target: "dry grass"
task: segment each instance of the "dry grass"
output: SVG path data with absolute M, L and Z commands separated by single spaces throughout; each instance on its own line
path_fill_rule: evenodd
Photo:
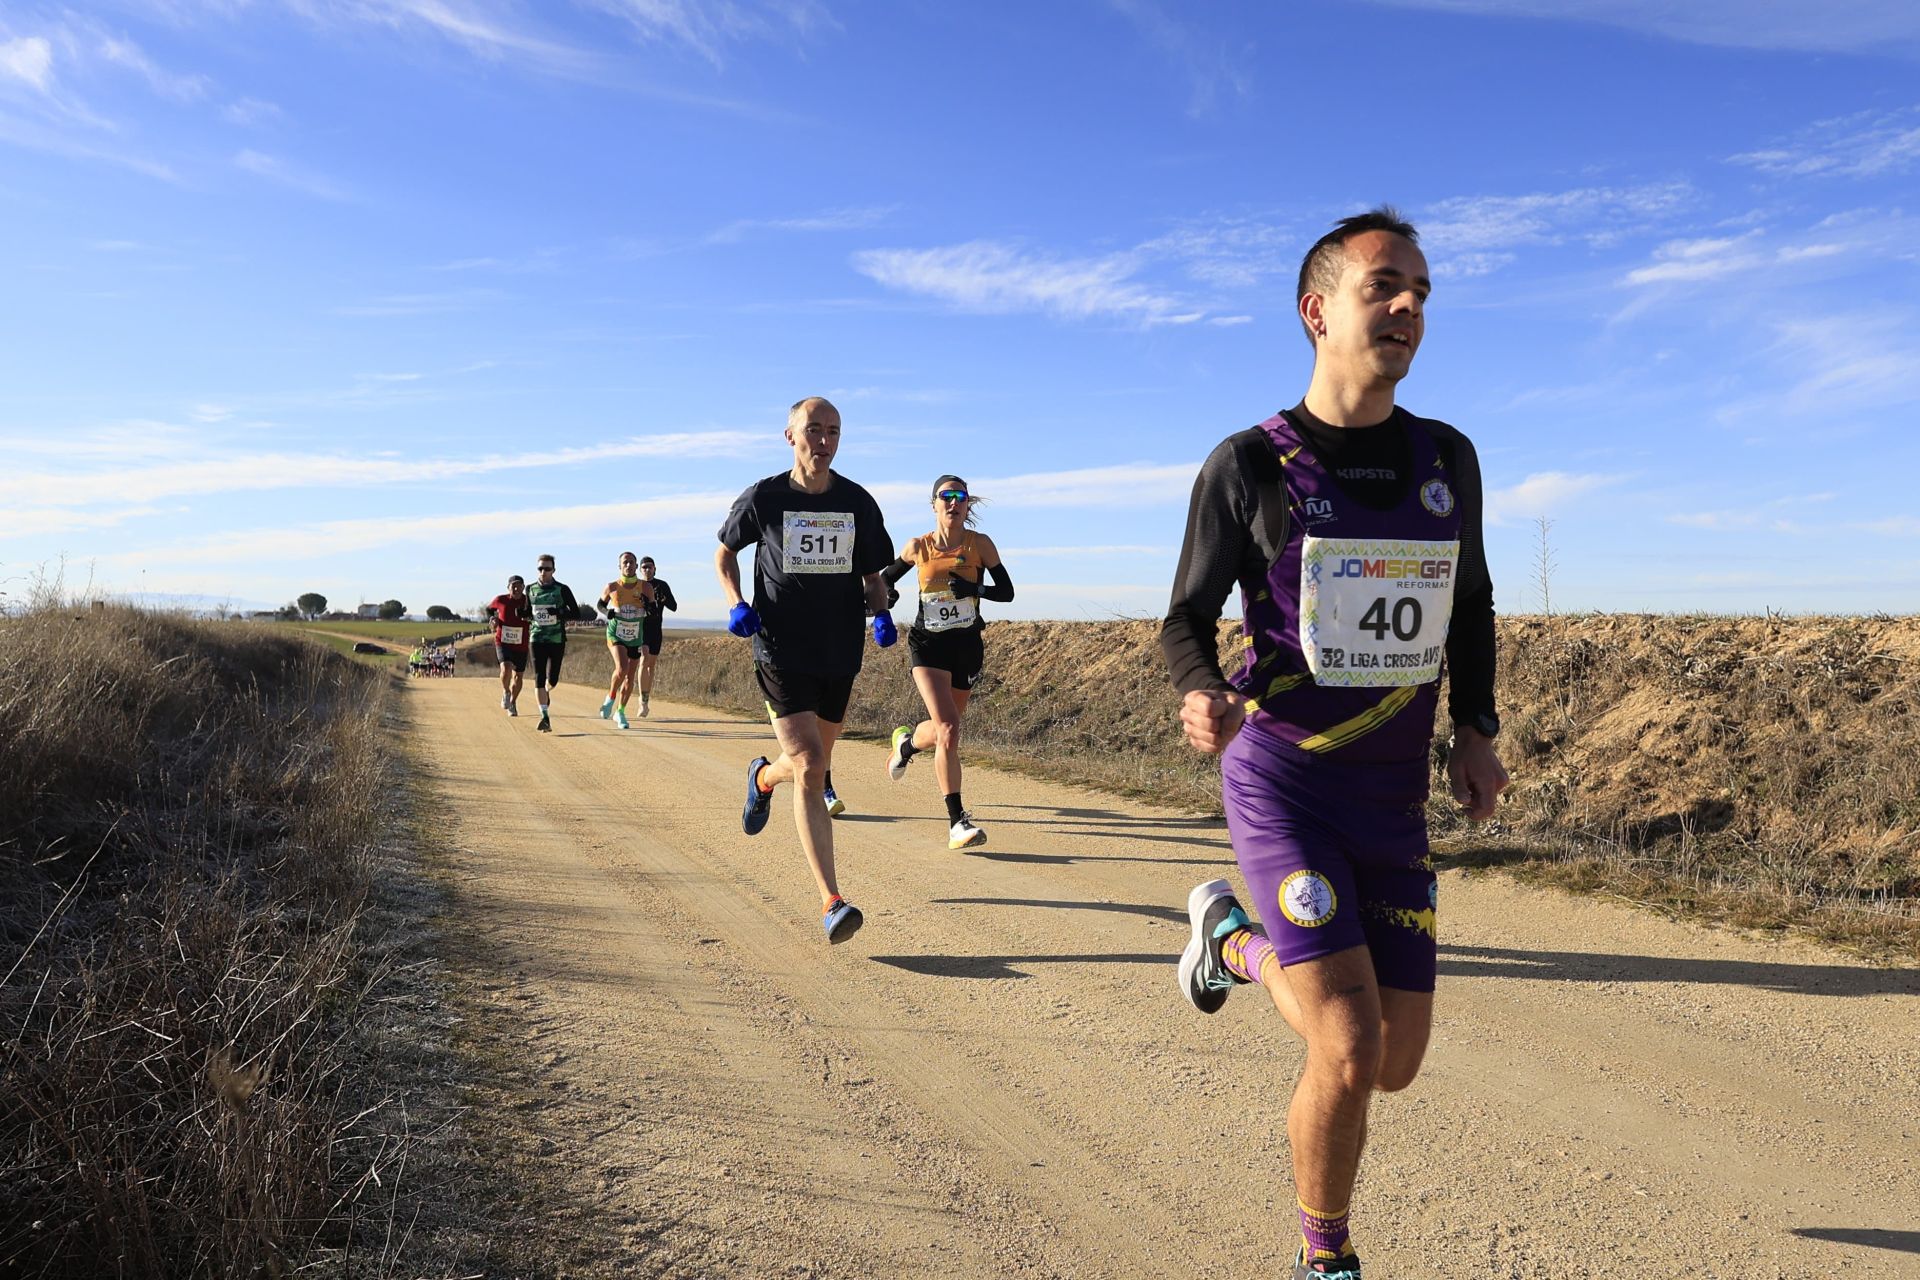
M 284 1275 L 317 1254 L 375 1262 L 392 1236 L 391 1183 L 403 1156 L 388 1105 L 351 1068 L 357 1018 L 384 995 L 385 966 L 367 958 L 360 920 L 374 881 L 374 858 L 396 823 L 385 678 L 288 635 L 120 608 L 76 617 L 50 601 L 0 625 L 13 662 L 0 695 L 0 754 L 9 766 L 0 804 L 0 1262 L 13 1274 L 59 1277 Z
M 1913 619 L 1731 618 L 1616 615 L 1501 620 L 1502 753 L 1516 778 L 1497 825 L 1471 829 L 1458 818 L 1444 787 L 1444 748 L 1436 747 L 1432 823 L 1441 850 L 1459 863 L 1502 863 L 1523 875 L 1745 927 L 1792 928 L 1881 957 L 1920 960 L 1920 628 Z M 1219 812 L 1218 769 L 1182 743 L 1152 621 L 992 624 L 987 628 L 987 673 L 967 714 L 965 750 L 1001 765 L 1202 812 Z M 716 632 L 669 633 L 655 688 L 660 695 L 752 714 L 763 712 L 746 643 Z M 869 652 L 848 719 L 849 734 L 876 738 L 923 716 L 901 647 Z M 604 646 L 574 638 L 566 678 L 603 687 L 611 671 Z

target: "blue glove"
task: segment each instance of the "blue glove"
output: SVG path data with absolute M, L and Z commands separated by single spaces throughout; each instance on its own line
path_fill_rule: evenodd
M 881 612 L 874 616 L 872 622 L 872 631 L 875 642 L 881 648 L 889 647 L 896 643 L 898 635 L 894 621 L 889 613 Z
M 744 601 L 733 606 L 729 614 L 727 628 L 732 634 L 744 638 L 754 636 L 761 629 L 761 620 L 753 607 Z

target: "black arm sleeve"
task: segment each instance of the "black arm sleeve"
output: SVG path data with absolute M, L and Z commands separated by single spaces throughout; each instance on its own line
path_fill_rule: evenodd
M 981 587 L 978 593 L 980 598 L 1000 603 L 1009 602 L 1014 599 L 1014 587 L 1003 562 L 986 569 L 986 573 L 990 580 L 990 584 Z
M 1251 528 L 1258 517 L 1256 492 L 1251 474 L 1232 438 L 1214 449 L 1203 465 L 1192 490 L 1188 520 L 1168 610 L 1161 629 L 1161 649 L 1176 689 L 1183 694 L 1195 690 L 1232 691 L 1218 659 L 1217 628 L 1226 599 L 1237 584 L 1264 572 Z
M 1452 723 L 1470 723 L 1480 715 L 1496 715 L 1495 692 L 1496 649 L 1494 599 L 1482 534 L 1484 501 L 1481 475 L 1476 453 L 1470 441 L 1456 432 L 1452 459 L 1457 495 L 1461 508 L 1461 566 L 1446 649 L 1448 673 L 1448 709 Z
M 890 587 L 914 568 L 912 564 L 903 559 L 896 558 L 880 571 L 880 575 Z
M 665 609 L 677 611 L 677 602 L 664 580 L 655 580 L 656 598 Z
M 577 600 L 568 585 L 560 584 L 563 595 L 563 604 L 565 621 L 574 621 L 579 619 L 581 610 Z M 565 630 L 563 625 L 562 634 L 562 643 L 565 639 Z

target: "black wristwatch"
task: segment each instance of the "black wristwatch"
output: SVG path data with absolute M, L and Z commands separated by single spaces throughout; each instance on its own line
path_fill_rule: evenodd
M 1500 721 L 1496 714 L 1488 713 L 1480 713 L 1468 719 L 1456 722 L 1456 727 L 1462 726 L 1471 727 L 1488 739 L 1496 738 L 1500 731 Z

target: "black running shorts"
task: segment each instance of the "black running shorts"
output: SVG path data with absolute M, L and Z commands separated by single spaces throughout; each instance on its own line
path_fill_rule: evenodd
M 529 651 L 528 647 L 509 647 L 495 643 L 497 662 L 501 665 L 509 665 L 517 672 L 524 672 L 528 661 Z
M 983 628 L 975 627 L 936 633 L 926 631 L 916 626 L 908 632 L 910 665 L 947 671 L 952 676 L 952 687 L 957 690 L 969 690 L 980 677 L 984 666 Z
M 781 670 L 756 663 L 756 677 L 763 692 L 770 717 L 775 720 L 803 712 L 812 712 L 822 721 L 843 724 L 856 676 L 820 676 L 807 673 Z
M 661 652 L 663 627 L 659 617 L 647 617 L 643 623 L 641 647 L 646 654 L 657 656 Z

